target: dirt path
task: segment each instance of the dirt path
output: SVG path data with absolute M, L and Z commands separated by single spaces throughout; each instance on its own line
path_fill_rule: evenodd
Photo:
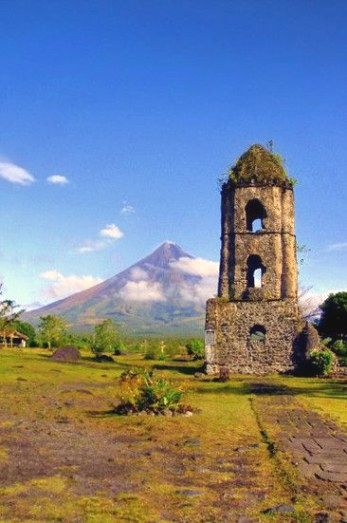
M 256 383 L 251 386 L 256 398 L 253 401 L 253 407 L 259 422 L 260 429 L 268 441 L 269 446 L 273 446 L 272 452 L 281 451 L 290 456 L 291 461 L 304 481 L 307 491 L 319 497 L 330 516 L 329 521 L 347 521 L 347 434 L 333 422 L 324 419 L 317 413 L 303 408 L 297 400 L 290 394 L 288 389 L 260 383 Z

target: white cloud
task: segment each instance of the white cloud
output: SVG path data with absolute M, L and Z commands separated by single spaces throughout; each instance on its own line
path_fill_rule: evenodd
M 121 239 L 124 235 L 124 234 L 119 228 L 119 227 L 114 224 L 108 224 L 110 225 L 106 225 L 102 230 L 101 228 L 100 235 L 103 237 L 110 238 L 114 240 Z
M 171 263 L 172 266 L 178 270 L 187 274 L 192 275 L 199 276 L 203 278 L 209 277 L 213 278 L 217 278 L 219 270 L 219 263 L 201 258 L 193 258 L 183 257 L 178 260 Z
M 340 243 L 336 243 L 328 245 L 327 250 L 327 251 L 331 252 L 332 251 L 342 251 L 347 250 L 347 242 L 342 242 Z
M 61 175 L 52 175 L 48 177 L 47 176 L 47 181 L 49 184 L 60 185 L 65 185 L 69 183 L 68 179 L 65 176 Z
M 109 245 L 107 242 L 99 240 L 87 240 L 81 244 L 77 249 L 77 252 L 81 253 L 81 254 L 99 251 L 102 250 Z
M 208 298 L 212 297 L 216 294 L 218 274 L 219 272 L 219 263 L 201 258 L 193 258 L 183 257 L 171 264 L 174 268 L 188 275 L 197 277 L 197 281 L 192 281 L 186 282 L 181 286 L 179 290 L 182 300 L 199 305 L 203 306 Z
M 138 281 L 128 281 L 125 286 L 121 289 L 120 294 L 121 297 L 126 300 L 140 302 L 148 302 L 152 301 L 157 302 L 166 300 L 162 290 L 162 286 L 157 282 L 151 282 L 144 280 Z
M 206 278 L 202 278 L 199 282 L 191 284 L 184 284 L 180 287 L 179 291 L 181 299 L 186 302 L 196 304 L 201 306 L 205 306 L 207 299 L 214 297 L 216 294 L 217 286 L 217 282 L 215 278 L 210 277 Z
M 131 275 L 131 280 L 136 281 L 144 280 L 148 279 L 148 274 L 146 271 L 139 267 L 133 267 L 131 270 L 130 277 Z
M 7 181 L 11 183 L 17 184 L 25 186 L 25 185 L 29 185 L 35 181 L 35 178 L 28 171 L 21 167 L 10 162 L 6 161 L 0 161 L 0 177 Z
M 134 214 L 135 212 L 135 208 L 131 205 L 126 202 L 123 202 L 123 205 L 120 212 L 121 212 L 121 214 L 129 215 L 130 214 Z
M 45 299 L 61 299 L 75 293 L 89 288 L 101 282 L 103 279 L 89 275 L 78 276 L 73 274 L 66 276 L 54 269 L 43 272 L 39 275 L 41 279 L 52 282 L 43 289 L 42 294 Z
M 94 252 L 102 250 L 110 246 L 114 241 L 119 239 L 123 237 L 124 233 L 114 224 L 109 224 L 99 231 L 99 235 L 104 238 L 103 240 L 97 239 L 89 239 L 85 241 L 77 248 L 77 252 L 81 253 L 81 254 Z

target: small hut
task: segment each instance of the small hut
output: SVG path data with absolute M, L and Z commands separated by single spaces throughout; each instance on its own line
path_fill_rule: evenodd
M 27 344 L 28 338 L 29 337 L 25 335 L 16 330 L 10 331 L 11 330 L 7 330 L 5 331 L 0 331 L 0 346 L 3 347 L 18 347 L 25 348 Z

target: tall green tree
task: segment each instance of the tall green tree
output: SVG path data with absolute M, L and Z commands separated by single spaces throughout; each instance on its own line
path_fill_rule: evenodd
M 53 346 L 57 346 L 63 342 L 66 337 L 68 330 L 68 325 L 65 319 L 61 317 L 54 315 L 41 316 L 38 331 L 40 343 L 47 343 L 49 350 Z
M 95 355 L 99 355 L 105 352 L 112 352 L 114 348 L 117 341 L 117 332 L 115 324 L 111 319 L 107 319 L 98 325 L 95 326 L 93 335 L 92 340 L 91 348 Z
M 343 291 L 334 294 L 330 294 L 329 296 L 320 307 L 322 311 L 318 327 L 321 335 L 325 337 L 330 337 L 334 340 L 339 339 L 345 339 L 347 336 L 347 292 Z

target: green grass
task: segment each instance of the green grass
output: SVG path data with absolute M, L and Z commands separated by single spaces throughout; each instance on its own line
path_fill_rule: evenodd
M 311 521 L 310 517 L 319 507 L 319 502 L 307 494 L 297 496 L 293 484 L 300 481 L 288 464 L 286 470 L 280 470 L 278 461 L 272 458 L 252 408 L 250 384 L 255 378 L 235 376 L 227 384 L 195 379 L 194 374 L 202 363 L 182 360 L 146 361 L 140 353 L 115 357 L 115 364 L 101 364 L 94 362 L 86 352 L 78 364 L 64 364 L 51 361 L 47 350 L 33 349 L 0 351 L 0 466 L 20 465 L 17 448 L 23 443 L 25 459 L 33 459 L 33 469 L 2 483 L 0 494 L 0 521 L 18 520 L 87 521 L 229 521 L 245 514 L 259 521 Z M 117 378 L 125 370 L 133 367 L 150 367 L 185 391 L 183 402 L 200 409 L 200 413 L 189 417 L 116 416 L 110 412 L 117 399 Z M 343 408 L 343 385 L 330 380 L 283 377 L 269 377 L 268 381 L 288 388 L 306 408 L 317 410 L 325 416 L 331 416 L 342 425 L 347 422 L 347 414 Z M 296 512 L 287 519 L 266 516 L 262 511 L 279 503 L 294 503 Z M 1 475 L 6 478 L 6 468 Z

